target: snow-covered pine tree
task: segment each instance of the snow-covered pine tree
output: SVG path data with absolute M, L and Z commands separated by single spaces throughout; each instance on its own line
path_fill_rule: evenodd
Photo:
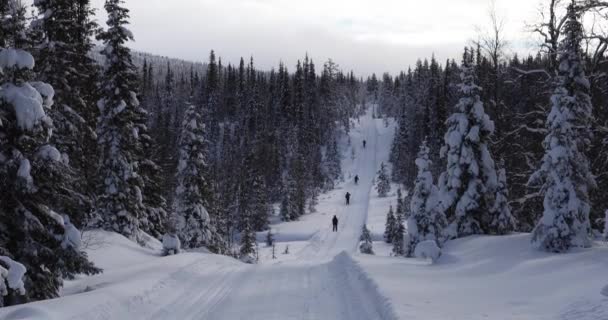
M 282 198 L 280 206 L 280 216 L 282 221 L 291 221 L 290 207 L 289 202 L 289 198 L 287 194 L 284 194 Z
M 250 263 L 255 263 L 256 246 L 255 231 L 251 227 L 249 222 L 251 217 L 244 217 L 245 222 L 245 226 L 241 234 L 241 242 L 239 252 L 239 257 L 243 262 Z
M 546 125 L 548 132 L 543 144 L 545 152 L 540 168 L 530 179 L 531 184 L 542 180 L 542 191 L 544 195 L 544 213 L 533 232 L 532 243 L 534 247 L 551 252 L 564 252 L 573 247 L 587 247 L 591 245 L 590 236 L 591 229 L 589 218 L 590 207 L 589 190 L 595 186 L 595 180 L 589 169 L 589 162 L 585 154 L 591 134 L 590 130 L 592 110 L 591 99 L 589 95 L 590 85 L 584 71 L 581 43 L 583 36 L 583 30 L 577 11 L 572 3 L 568 8 L 564 31 L 564 36 L 560 44 L 558 53 L 559 65 L 555 88 L 551 100 L 551 110 L 548 115 Z
M 502 168 L 498 170 L 498 182 L 494 204 L 491 210 L 491 216 L 492 220 L 489 225 L 489 233 L 494 234 L 503 235 L 513 231 L 516 225 L 516 221 L 511 212 L 511 208 L 508 202 L 508 190 L 506 174 L 506 170 Z
M 447 121 L 448 130 L 444 138 L 444 145 L 441 150 L 441 156 L 447 159 L 447 168 L 441 175 L 439 181 L 442 206 L 450 222 L 449 226 L 446 230 L 448 238 L 454 238 L 483 233 L 491 220 L 489 216 L 495 194 L 497 179 L 494 162 L 488 148 L 490 137 L 494 130 L 494 124 L 484 110 L 483 104 L 480 99 L 481 88 L 474 83 L 475 77 L 473 62 L 473 54 L 465 50 L 461 71 L 461 82 L 459 86 L 461 97 L 453 113 Z
M 91 19 L 93 11 L 88 0 L 75 1 L 71 0 L 39 0 L 33 2 L 40 16 L 32 23 L 36 40 L 34 54 L 36 61 L 35 70 L 39 76 L 40 80 L 50 84 L 55 89 L 54 108 L 48 111 L 55 125 L 52 141 L 62 153 L 66 153 L 70 164 L 82 178 L 75 181 L 86 196 L 81 196 L 84 200 L 94 193 L 96 178 L 96 164 L 90 159 L 90 155 L 96 152 L 95 122 L 97 113 L 96 106 L 97 99 L 98 67 L 89 54 L 93 46 L 91 37 L 98 25 Z M 81 222 L 93 218 L 88 215 L 92 210 L 90 202 L 87 208 L 77 216 L 72 214 L 73 220 Z
M 326 189 L 333 189 L 335 181 L 342 178 L 341 159 L 340 152 L 338 146 L 337 139 L 334 137 L 328 145 L 327 150 L 325 156 L 325 169 L 328 180 L 326 183 L 328 188 Z
M 359 247 L 360 248 L 360 252 L 366 254 L 374 254 L 373 249 L 373 245 L 370 231 L 369 230 L 366 225 L 363 225 L 362 229 L 362 233 L 359 240 L 362 242 Z
M 396 223 L 394 230 L 394 232 L 392 238 L 392 245 L 393 243 L 392 254 L 395 256 L 403 256 L 405 253 L 405 244 L 404 242 L 405 228 L 403 223 Z
M 377 178 L 378 182 L 376 187 L 379 197 L 386 197 L 387 195 L 390 191 L 391 187 L 390 182 L 386 168 L 386 167 L 383 161 L 380 168 L 378 172 L 378 176 Z
M 391 205 L 387 214 L 386 218 L 385 227 L 384 238 L 386 243 L 392 243 L 393 241 L 394 230 L 396 225 L 396 219 L 394 214 L 392 205 Z
M 408 218 L 408 211 L 406 207 L 406 203 L 402 193 L 401 188 L 397 188 L 397 199 L 396 212 L 397 214 L 402 216 L 404 220 Z
M 144 185 L 143 180 L 139 173 L 138 158 L 135 151 L 141 144 L 137 125 L 139 104 L 135 91 L 137 87 L 137 76 L 135 68 L 132 62 L 130 49 L 126 46 L 126 42 L 133 39 L 132 33 L 124 26 L 128 24 L 129 11 L 122 6 L 124 0 L 107 0 L 104 6 L 108 14 L 107 30 L 99 34 L 98 38 L 105 44 L 102 53 L 105 57 L 105 66 L 102 78 L 102 97 L 98 103 L 100 114 L 97 130 L 100 153 L 100 193 L 97 203 L 102 222 L 100 223 L 103 228 L 118 232 L 132 239 L 138 239 L 140 220 L 145 214 L 142 194 Z
M 430 151 L 425 140 L 421 146 L 416 161 L 416 165 L 418 169 L 418 174 L 416 179 L 412 197 L 410 203 L 410 215 L 407 221 L 408 231 L 409 236 L 406 255 L 411 258 L 414 254 L 416 245 L 422 241 L 431 240 L 436 242 L 438 246 L 441 246 L 444 240 L 443 231 L 447 224 L 446 217 L 439 206 L 438 199 L 439 193 L 436 186 L 434 185 L 431 170 L 431 161 L 429 155 Z
M 183 247 L 188 248 L 194 248 L 208 245 L 213 233 L 211 220 L 206 208 L 210 197 L 210 188 L 206 179 L 206 171 L 205 150 L 206 146 L 205 139 L 205 126 L 195 106 L 189 104 L 183 121 L 179 144 L 178 165 L 176 178 L 177 184 L 174 197 L 173 208 L 179 220 L 178 231 Z
M 144 183 L 143 196 L 144 214 L 140 220 L 140 229 L 154 237 L 159 238 L 166 232 L 165 228 L 168 215 L 167 210 L 168 204 L 164 195 L 163 182 L 167 175 L 163 173 L 163 168 L 154 161 L 155 153 L 158 149 L 149 133 L 146 123 L 149 117 L 147 111 L 142 108 L 137 108 L 136 113 L 137 117 L 134 123 L 137 128 L 141 144 L 136 153 L 138 158 L 142 160 L 138 161 L 139 171 Z
M 76 273 L 92 274 L 100 272 L 75 245 L 69 245 L 63 241 L 67 236 L 76 243 L 79 239 L 73 239 L 75 227 L 65 224 L 64 218 L 55 211 L 73 212 L 81 209 L 74 186 L 74 178 L 70 169 L 56 147 L 48 142 L 52 135 L 53 124 L 46 112 L 52 107 L 54 92 L 52 87 L 46 83 L 31 81 L 33 75 L 34 59 L 31 54 L 21 49 L 30 45 L 25 35 L 25 10 L 21 1 L 11 0 L 0 3 L 0 109 L 0 193 L 0 255 L 6 255 L 28 268 L 24 280 L 27 293 L 25 300 L 37 300 L 57 297 L 64 277 L 73 277 Z

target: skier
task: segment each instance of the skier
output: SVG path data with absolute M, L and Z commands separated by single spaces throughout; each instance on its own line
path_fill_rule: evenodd
M 348 191 L 345 196 L 346 201 L 346 205 L 349 205 L 350 201 L 350 197 L 351 195 Z
M 366 140 L 363 140 L 363 148 L 367 147 L 366 146 Z
M 331 231 L 336 232 L 338 231 L 338 219 L 335 214 L 332 220 L 333 226 L 333 230 Z
M 357 174 L 354 179 L 355 185 L 357 185 L 359 180 L 359 178 Z

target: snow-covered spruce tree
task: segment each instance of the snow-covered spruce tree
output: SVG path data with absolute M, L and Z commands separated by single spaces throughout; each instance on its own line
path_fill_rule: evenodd
M 365 224 L 362 228 L 362 233 L 359 240 L 362 242 L 359 247 L 360 248 L 360 252 L 366 254 L 374 254 L 373 249 L 373 245 L 370 231 L 369 230 Z
M 395 256 L 403 256 L 405 253 L 405 244 L 404 242 L 405 228 L 403 223 L 399 223 L 397 222 L 394 228 L 394 230 L 392 238 L 392 245 L 393 243 L 392 254 Z
M 239 257 L 243 262 L 250 263 L 255 263 L 256 245 L 256 238 L 255 240 L 256 233 L 251 227 L 249 223 L 250 220 L 248 216 L 244 218 L 246 220 L 244 229 L 241 234 L 241 242 L 239 252 Z
M 397 214 L 401 214 L 404 218 L 407 218 L 405 204 L 405 200 L 402 193 L 401 188 L 398 188 L 397 191 L 397 201 L 396 210 Z
M 138 87 L 136 70 L 132 62 L 130 50 L 125 43 L 133 39 L 131 32 L 124 26 L 128 24 L 129 10 L 121 6 L 124 0 L 107 0 L 104 6 L 108 14 L 108 29 L 97 36 L 105 45 L 102 53 L 105 57 L 105 64 L 102 79 L 101 93 L 102 97 L 98 103 L 100 111 L 97 130 L 100 155 L 100 193 L 97 203 L 102 222 L 99 224 L 105 229 L 115 231 L 135 240 L 139 237 L 140 219 L 145 216 L 142 191 L 144 186 L 143 180 L 139 173 L 138 158 L 135 151 L 140 145 L 137 123 L 139 103 L 134 91 Z
M 390 191 L 391 187 L 390 182 L 386 168 L 386 167 L 383 161 L 380 168 L 378 172 L 378 182 L 376 187 L 379 197 L 386 197 L 387 195 Z
M 327 189 L 333 189 L 335 181 L 342 178 L 341 159 L 340 152 L 338 146 L 337 139 L 334 137 L 328 145 L 327 150 L 325 156 L 325 166 L 326 175 L 328 178 L 327 185 Z
M 0 3 L 0 87 L 0 178 L 0 247 L 0 255 L 7 256 L 25 266 L 27 270 L 24 280 L 27 294 L 23 300 L 3 301 L 7 304 L 58 297 L 63 277 L 71 277 L 78 273 L 92 274 L 100 272 L 77 247 L 63 241 L 74 234 L 73 230 L 56 211 L 79 210 L 77 193 L 73 189 L 73 177 L 60 152 L 49 141 L 52 135 L 53 123 L 46 113 L 52 107 L 54 91 L 48 84 L 32 81 L 34 62 L 32 55 L 20 48 L 28 46 L 28 40 L 25 36 L 25 10 L 20 1 L 12 0 Z
M 289 202 L 289 198 L 287 194 L 284 194 L 282 198 L 280 206 L 280 216 L 282 221 L 291 221 L 290 209 Z
M 589 169 L 589 162 L 585 154 L 590 137 L 592 105 L 589 93 L 590 84 L 584 72 L 581 44 L 583 36 L 582 26 L 575 8 L 570 4 L 567 13 L 567 19 L 564 26 L 564 36 L 559 47 L 559 64 L 556 85 L 551 100 L 551 110 L 547 118 L 548 133 L 543 143 L 545 154 L 540 168 L 530 179 L 531 184 L 542 180 L 542 191 L 544 195 L 544 213 L 533 232 L 532 243 L 534 247 L 551 252 L 564 252 L 573 247 L 587 247 L 591 245 L 589 214 L 590 210 L 589 189 L 595 186 L 595 180 Z
M 189 105 L 183 121 L 179 145 L 178 164 L 176 179 L 177 183 L 174 198 L 173 208 L 178 218 L 178 233 L 184 248 L 194 248 L 208 245 L 212 235 L 210 216 L 206 209 L 210 195 L 210 188 L 206 179 L 205 142 L 205 127 L 195 106 Z
M 392 205 L 391 205 L 387 214 L 386 218 L 385 227 L 384 238 L 386 243 L 392 243 L 393 241 L 394 230 L 396 225 L 396 219 L 394 214 Z
M 40 80 L 50 84 L 55 90 L 54 107 L 48 112 L 55 125 L 52 141 L 57 148 L 68 155 L 70 164 L 82 178 L 75 181 L 87 196 L 94 194 L 96 165 L 89 155 L 96 153 L 95 123 L 97 112 L 96 107 L 97 98 L 98 66 L 88 54 L 93 47 L 91 37 L 97 26 L 91 19 L 93 11 L 88 0 L 75 1 L 71 0 L 36 0 L 33 5 L 38 9 L 39 17 L 32 23 L 36 40 L 34 54 L 36 61 L 36 70 Z M 92 218 L 84 216 L 92 212 L 91 203 L 87 209 L 80 213 L 83 217 L 72 214 L 72 218 L 80 222 Z
M 446 235 L 450 238 L 456 238 L 486 232 L 487 226 L 491 220 L 490 214 L 496 189 L 497 179 L 494 162 L 488 148 L 490 137 L 494 130 L 494 124 L 484 110 L 483 104 L 480 100 L 480 94 L 481 88 L 474 83 L 475 74 L 473 63 L 473 54 L 465 50 L 460 76 L 461 82 L 459 86 L 461 97 L 453 113 L 447 121 L 448 130 L 444 138 L 444 145 L 441 150 L 441 156 L 447 158 L 447 168 L 440 176 L 439 183 L 442 206 L 450 222 Z
M 149 113 L 142 106 L 135 109 L 135 115 L 133 123 L 137 131 L 140 143 L 135 150 L 135 155 L 138 160 L 139 173 L 142 178 L 144 186 L 142 197 L 142 202 L 144 206 L 143 214 L 140 220 L 140 229 L 152 236 L 158 239 L 165 233 L 167 224 L 168 215 L 167 210 L 168 204 L 164 195 L 163 184 L 164 180 L 168 178 L 162 167 L 154 161 L 158 148 L 150 134 L 147 124 L 149 117 Z
M 431 161 L 429 158 L 429 149 L 425 140 L 421 146 L 416 161 L 418 172 L 410 204 L 410 215 L 407 221 L 409 236 L 406 255 L 411 258 L 414 255 L 416 246 L 422 241 L 431 240 L 436 242 L 438 246 L 441 246 L 444 240 L 443 231 L 447 224 L 447 222 L 444 214 L 439 206 L 438 199 L 439 194 L 436 186 L 434 185 L 431 171 Z
M 492 220 L 489 225 L 489 233 L 494 234 L 503 235 L 513 231 L 516 225 L 516 221 L 511 212 L 511 208 L 508 202 L 508 190 L 506 174 L 506 170 L 503 168 L 498 170 L 498 182 L 494 204 L 491 210 L 491 216 Z

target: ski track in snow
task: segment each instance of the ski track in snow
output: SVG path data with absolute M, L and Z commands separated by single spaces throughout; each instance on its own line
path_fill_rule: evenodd
M 376 171 L 377 123 L 369 111 L 351 133 L 352 144 L 356 149 L 355 169 L 361 180 L 357 187 L 351 182 L 344 183 L 344 192 L 334 192 L 330 201 L 341 201 L 342 207 L 337 213 L 339 220 L 339 232 L 332 232 L 330 226 L 317 230 L 303 248 L 293 251 L 295 259 L 272 264 L 248 265 L 238 263 L 210 262 L 206 255 L 177 267 L 163 277 L 145 279 L 140 287 L 129 286 L 127 292 L 116 295 L 110 289 L 108 293 L 98 293 L 101 299 L 79 298 L 89 292 L 68 296 L 61 299 L 74 299 L 72 303 L 84 302 L 90 305 L 62 314 L 61 319 L 98 319 L 146 319 L 155 320 L 170 319 L 257 320 L 292 320 L 346 319 L 350 320 L 397 319 L 387 299 L 380 295 L 374 282 L 350 256 L 357 251 L 360 231 L 367 218 L 370 196 Z M 20 319 L 33 317 L 29 319 L 55 319 L 52 307 L 47 314 L 40 316 L 35 306 L 26 305 L 15 309 L 4 315 L 9 319 Z M 145 278 L 146 269 L 160 268 L 163 262 L 159 257 L 158 264 L 135 266 L 119 274 L 129 279 L 139 276 Z M 350 206 L 344 205 L 346 191 L 352 193 Z M 58 304 L 52 305 L 52 301 L 46 301 L 41 303 L 61 310 Z M 362 148 L 362 139 L 367 140 L 367 148 Z M 103 288 L 104 282 L 93 286 Z M 119 285 L 114 291 L 122 290 Z

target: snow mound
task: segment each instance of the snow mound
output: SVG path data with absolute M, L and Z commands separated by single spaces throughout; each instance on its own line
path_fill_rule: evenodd
M 3 319 L 6 320 L 49 320 L 54 319 L 50 315 L 41 309 L 29 306 L 20 307 L 13 311 L 7 314 Z
M 414 253 L 417 258 L 425 259 L 429 259 L 433 263 L 435 263 L 441 255 L 441 250 L 437 245 L 436 241 L 432 240 L 426 240 L 421 242 L 416 245 Z
M 176 235 L 172 234 L 164 234 L 162 240 L 163 249 L 163 253 L 166 255 L 176 254 L 180 252 L 181 248 L 181 243 L 179 239 Z

